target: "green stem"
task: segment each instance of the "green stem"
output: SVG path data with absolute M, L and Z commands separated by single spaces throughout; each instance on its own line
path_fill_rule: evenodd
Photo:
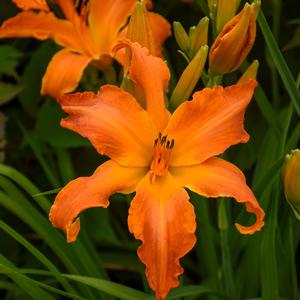
M 234 299 L 236 298 L 236 296 L 233 272 L 231 255 L 228 236 L 228 220 L 226 203 L 224 198 L 221 198 L 218 208 L 218 225 L 220 232 L 221 247 L 222 255 L 222 264 L 225 287 L 226 294 Z
M 293 222 L 294 216 L 291 216 L 291 213 L 288 218 L 288 239 L 289 247 L 288 245 L 289 252 L 290 264 L 292 280 L 292 299 L 294 300 L 298 300 L 300 295 L 299 294 L 298 290 L 297 275 L 296 265 L 295 258 L 295 253 L 294 246 L 295 248 L 294 241 L 294 237 Z

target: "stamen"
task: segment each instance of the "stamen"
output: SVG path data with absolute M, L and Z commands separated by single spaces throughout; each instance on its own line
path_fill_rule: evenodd
M 170 147 L 170 149 L 173 149 L 174 147 L 175 142 L 174 139 L 172 139 Z

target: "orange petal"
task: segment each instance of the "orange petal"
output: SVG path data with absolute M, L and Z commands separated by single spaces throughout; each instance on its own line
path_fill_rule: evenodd
M 53 0 L 53 2 L 59 5 L 65 17 L 69 20 L 73 22 L 78 20 L 79 16 L 75 8 L 75 6 L 73 0 Z
M 167 90 L 170 77 L 169 69 L 162 59 L 153 56 L 148 54 L 148 50 L 137 43 L 132 43 L 128 40 L 124 40 L 118 44 L 114 51 L 118 51 L 119 49 L 128 48 L 130 51 L 131 57 L 128 66 L 124 67 L 128 69 L 130 79 L 132 80 L 137 87 L 143 90 L 146 100 L 146 108 L 158 129 L 158 130 L 163 131 L 167 124 L 169 119 L 169 114 L 165 106 L 165 102 L 164 95 L 166 90 Z
M 150 287 L 155 291 L 157 299 L 165 299 L 170 289 L 179 285 L 178 276 L 182 274 L 183 270 L 179 263 L 179 259 L 192 249 L 196 240 L 194 232 L 196 227 L 195 218 L 193 207 L 189 202 L 189 197 L 186 191 L 176 183 L 170 174 L 163 177 L 157 177 L 153 184 L 150 183 L 150 177 L 148 173 L 147 176 L 137 185 L 136 195 L 131 204 L 128 221 L 130 231 L 134 234 L 135 238 L 141 240 L 142 244 L 138 250 L 138 254 L 141 260 L 146 266 L 146 274 Z
M 150 25 L 152 30 L 153 36 L 156 46 L 156 51 L 155 56 L 163 57 L 162 56 L 162 46 L 166 40 L 171 34 L 171 27 L 169 23 L 165 18 L 160 15 L 156 13 L 149 12 L 148 14 L 149 18 Z
M 67 47 L 75 51 L 84 52 L 84 45 L 82 45 L 80 41 L 72 23 L 68 21 L 56 18 L 52 12 L 47 13 L 42 11 L 38 13 L 30 12 L 22 12 L 4 22 L 0 28 L 0 38 L 22 38 L 33 37 L 40 40 L 44 40 L 50 38 L 54 39 L 56 43 L 62 46 Z
M 90 10 L 89 17 L 89 23 L 91 32 L 98 50 L 99 51 L 110 54 L 113 46 L 121 29 L 126 23 L 127 19 L 131 13 L 137 0 L 105 0 L 107 1 L 90 0 L 89 5 Z
M 80 229 L 80 223 L 79 218 L 74 221 L 74 219 L 84 210 L 93 207 L 106 207 L 109 205 L 108 198 L 114 193 L 130 193 L 134 191 L 137 184 L 145 174 L 146 170 L 139 168 L 125 168 L 112 161 L 107 161 L 104 164 L 97 168 L 93 175 L 89 177 L 80 177 L 68 183 L 58 194 L 53 205 L 52 206 L 49 214 L 49 218 L 53 226 L 61 229 L 66 234 L 68 243 L 75 241 Z
M 91 58 L 80 54 L 73 53 L 66 49 L 63 49 L 55 54 L 52 59 L 49 63 L 45 74 L 43 78 L 42 83 L 41 94 L 46 94 L 50 95 L 55 98 L 60 96 L 66 93 L 72 92 L 77 86 L 79 81 L 82 76 L 84 70 L 87 66 L 91 60 Z
M 256 218 L 256 222 L 251 226 L 244 226 L 236 224 L 238 230 L 244 234 L 252 234 L 261 229 L 264 224 L 263 220 L 265 215 L 264 211 L 260 206 L 250 188 L 247 186 L 245 178 L 242 172 L 234 165 L 222 159 L 215 157 L 213 157 L 198 165 L 192 166 L 171 168 L 170 171 L 174 178 L 184 186 L 197 193 L 206 197 L 232 197 L 241 203 L 245 203 L 246 209 L 249 212 L 255 214 Z
M 88 138 L 99 153 L 106 155 L 124 166 L 133 166 L 140 167 L 149 166 L 151 162 L 154 141 L 156 137 L 157 132 L 150 118 L 133 97 L 132 95 L 115 86 L 106 85 L 102 87 L 97 95 L 88 92 L 62 96 L 59 100 L 63 110 L 70 116 L 62 120 L 61 125 L 77 132 L 83 136 Z
M 206 159 L 224 152 L 229 146 L 239 143 L 247 143 L 249 136 L 243 126 L 245 110 L 251 99 L 256 85 L 256 80 L 251 80 L 245 83 L 224 88 L 220 86 L 212 88 L 207 88 L 194 94 L 192 101 L 187 101 L 180 105 L 171 117 L 169 124 L 165 132 L 169 139 L 175 139 L 175 144 L 170 163 L 171 166 L 179 166 L 199 164 Z
M 23 10 L 27 11 L 28 10 L 34 9 L 39 10 L 49 11 L 49 8 L 47 4 L 46 0 L 12 0 L 12 2 L 14 2 L 16 6 Z

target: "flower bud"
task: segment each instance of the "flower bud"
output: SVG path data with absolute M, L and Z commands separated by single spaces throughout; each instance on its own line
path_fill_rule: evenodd
M 284 191 L 286 199 L 292 208 L 293 212 L 294 212 L 296 217 L 300 220 L 300 150 L 296 149 L 291 151 L 291 153 L 286 155 L 285 163 L 283 169 L 282 176 L 283 174 L 284 187 Z
M 145 47 L 149 50 L 150 54 L 155 55 L 156 53 L 156 46 L 151 28 L 145 1 L 137 1 L 133 12 L 130 19 L 128 27 L 127 36 L 131 41 L 136 42 Z
M 259 62 L 258 60 L 254 60 L 250 66 L 247 69 L 241 77 L 238 82 L 238 84 L 249 81 L 251 79 L 256 79 L 257 75 L 258 68 L 259 66 Z
M 214 42 L 211 48 L 209 56 L 209 65 L 211 74 L 216 75 L 222 75 L 226 73 L 229 73 L 238 69 L 249 53 L 254 43 L 256 34 L 256 14 L 257 4 L 253 2 L 252 6 L 246 3 L 242 11 L 227 23 L 225 25 L 215 41 Z
M 189 37 L 185 30 L 180 22 L 173 22 L 173 26 L 174 34 L 176 41 L 179 47 L 184 53 L 188 53 L 190 48 L 190 42 Z
M 239 6 L 240 2 L 240 0 L 219 0 L 217 8 L 216 26 L 218 34 L 221 30 L 222 30 L 223 26 L 234 17 L 237 10 Z
M 200 48 L 198 52 L 192 60 L 188 65 L 182 74 L 174 90 L 170 99 L 170 104 L 171 108 L 175 108 L 183 102 L 187 100 L 190 96 L 196 85 L 202 73 L 207 57 L 208 50 L 208 46 L 206 45 Z
M 201 47 L 205 45 L 207 45 L 208 37 L 208 32 L 209 18 L 205 17 L 201 19 L 196 27 L 191 27 L 190 32 L 190 57 L 193 58 Z

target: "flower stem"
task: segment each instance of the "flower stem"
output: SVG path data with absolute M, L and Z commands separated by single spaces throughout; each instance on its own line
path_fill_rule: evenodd
M 218 208 L 218 225 L 220 232 L 221 247 L 222 255 L 222 268 L 225 287 L 226 294 L 234 299 L 235 299 L 235 287 L 233 274 L 232 263 L 228 235 L 228 220 L 226 203 L 224 198 L 221 198 Z

